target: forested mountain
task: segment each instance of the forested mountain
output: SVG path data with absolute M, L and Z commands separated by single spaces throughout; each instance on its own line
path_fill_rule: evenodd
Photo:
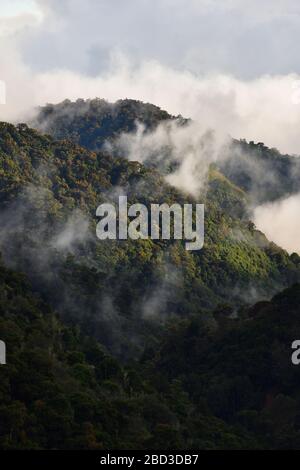
M 151 360 L 155 371 L 165 383 L 175 379 L 180 382 L 192 401 L 198 404 L 198 408 L 244 430 L 242 434 L 255 436 L 255 447 L 282 449 L 300 449 L 300 429 L 299 425 L 300 411 L 300 382 L 299 369 L 291 362 L 292 342 L 300 337 L 300 286 L 297 284 L 277 295 L 269 302 L 260 302 L 250 308 L 240 311 L 238 317 L 232 318 L 229 311 L 217 309 L 214 313 L 214 322 L 208 327 L 203 327 L 200 316 L 182 323 L 168 333 L 160 350 L 153 353 Z
M 250 209 L 253 202 L 276 198 L 296 189 L 293 185 L 292 157 L 285 157 L 260 145 L 233 142 L 232 156 L 245 145 L 256 162 L 262 161 L 284 175 L 282 186 L 274 185 L 261 193 L 255 186 L 257 179 L 247 166 L 234 167 L 230 158 L 210 165 L 206 182 L 198 196 L 190 196 L 170 185 L 155 165 L 137 163 L 112 153 L 104 143 L 116 139 L 121 133 L 134 131 L 137 121 L 144 123 L 146 132 L 153 130 L 162 122 L 176 119 L 183 126 L 189 122 L 180 117 L 174 118 L 153 105 L 127 100 L 112 105 L 102 100 L 80 101 L 42 107 L 36 122 L 47 134 L 22 124 L 0 123 L 0 249 L 2 253 L 0 268 L 0 339 L 7 342 L 7 365 L 1 367 L 0 447 L 7 449 L 49 448 L 142 449 L 299 448 L 299 383 L 296 369 L 290 362 L 290 344 L 298 336 L 300 257 L 295 253 L 291 255 L 268 240 L 251 222 Z M 127 193 L 129 203 L 200 203 L 205 203 L 205 244 L 200 251 L 187 251 L 182 240 L 143 240 L 101 241 L 96 238 L 96 207 L 103 202 L 117 202 L 119 195 Z
M 86 332 L 94 335 L 113 351 L 124 356 L 135 354 L 160 330 L 160 323 L 175 317 L 184 317 L 196 314 L 226 302 L 235 306 L 269 296 L 299 279 L 299 259 L 297 255 L 291 256 L 267 240 L 247 218 L 246 197 L 242 190 L 232 184 L 214 168 L 211 168 L 208 188 L 198 201 L 205 203 L 205 245 L 200 251 L 186 251 L 183 240 L 149 240 L 98 241 L 95 232 L 97 206 L 104 201 L 115 201 L 119 192 L 126 191 L 130 203 L 143 202 L 149 207 L 150 203 L 196 202 L 166 183 L 156 170 L 121 158 L 117 159 L 103 152 L 91 152 L 68 141 L 56 141 L 23 125 L 16 127 L 3 123 L 0 127 L 0 143 L 2 227 L 1 244 L 4 259 L 14 268 L 27 272 L 34 286 L 52 306 L 64 312 L 64 317 L 83 325 Z
M 299 417 L 300 413 L 298 369 L 290 361 L 291 352 L 290 344 L 300 333 L 299 314 L 300 286 L 296 285 L 278 295 L 270 302 L 262 302 L 249 309 L 243 309 L 237 318 L 231 318 L 229 309 L 216 309 L 209 324 L 200 316 L 174 323 L 164 330 L 161 346 L 146 350 L 141 360 L 124 366 L 93 338 L 82 334 L 78 326 L 67 326 L 34 291 L 25 276 L 6 268 L 0 263 L 0 337 L 5 338 L 8 352 L 6 367 L 1 365 L 0 445 L 0 449 L 160 449 L 164 450 L 185 449 L 300 449 Z
M 153 105 L 131 100 L 121 100 L 115 103 L 109 103 L 104 100 L 96 99 L 92 100 L 78 100 L 74 102 L 67 100 L 56 105 L 48 105 L 40 108 L 35 119 L 31 122 L 32 126 L 50 134 L 57 139 L 67 138 L 92 150 L 99 149 L 107 142 L 112 141 L 122 133 L 133 132 L 136 128 L 137 123 L 143 124 L 148 132 L 155 129 L 159 124 L 171 120 L 183 125 L 190 121 L 179 116 L 175 117 Z M 261 142 L 256 143 L 233 139 L 231 144 L 217 164 L 220 170 L 232 182 L 247 192 L 253 204 L 274 200 L 300 191 L 300 159 L 295 156 L 283 155 L 274 148 L 270 149 Z
M 252 204 L 258 204 L 289 196 L 300 191 L 300 160 L 297 156 L 283 155 L 276 149 L 271 149 L 260 142 L 256 143 L 252 142 L 247 143 L 245 140 L 233 140 L 227 158 L 219 164 L 220 170 L 233 182 L 245 191 L 251 199 Z
M 131 132 L 135 130 L 136 122 L 140 122 L 148 129 L 154 129 L 160 122 L 170 120 L 175 118 L 165 111 L 156 106 L 129 99 L 124 100 L 120 100 L 115 103 L 110 103 L 102 99 L 85 100 L 79 99 L 75 102 L 66 100 L 56 105 L 49 104 L 40 108 L 38 113 L 35 118 L 30 124 L 40 130 L 49 133 L 56 139 L 69 139 L 78 144 L 86 147 L 91 150 L 100 150 L 106 141 L 114 138 L 122 132 Z

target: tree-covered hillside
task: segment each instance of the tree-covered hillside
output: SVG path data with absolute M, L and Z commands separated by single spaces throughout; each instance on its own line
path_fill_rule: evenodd
M 175 118 L 166 112 L 150 104 L 132 100 L 121 100 L 115 103 L 109 103 L 104 100 L 96 99 L 87 101 L 81 100 L 74 102 L 67 100 L 56 105 L 48 105 L 40 108 L 31 125 L 49 134 L 58 139 L 67 138 L 92 150 L 100 149 L 105 142 L 111 142 L 122 133 L 129 133 L 135 131 L 137 123 L 143 124 L 147 132 L 153 130 L 161 123 L 176 119 L 177 124 L 186 124 L 190 122 L 180 116 Z M 300 191 L 300 159 L 295 156 L 283 155 L 276 149 L 270 149 L 261 142 L 256 143 L 233 139 L 231 145 L 223 151 L 217 164 L 222 173 L 235 184 L 247 192 L 253 205 L 277 199 Z
M 0 161 L 1 181 L 0 196 L 2 228 L 0 241 L 5 261 L 15 268 L 28 274 L 34 286 L 54 308 L 60 310 L 69 321 L 82 324 L 86 332 L 105 342 L 110 349 L 126 357 L 144 349 L 145 343 L 159 336 L 160 324 L 173 318 L 199 314 L 223 302 L 238 305 L 266 297 L 299 279 L 298 256 L 289 257 L 287 253 L 266 240 L 263 234 L 256 230 L 246 216 L 246 194 L 211 167 L 208 189 L 197 201 L 205 203 L 205 242 L 203 250 L 191 252 L 185 250 L 184 241 L 156 241 L 150 240 L 98 241 L 95 232 L 97 206 L 104 201 L 115 201 L 119 192 L 126 192 L 129 202 L 153 203 L 197 202 L 166 183 L 156 170 L 121 158 L 117 159 L 103 152 L 91 152 L 68 141 L 54 141 L 51 137 L 42 135 L 24 125 L 16 127 L 2 122 L 0 126 Z
M 299 448 L 299 384 L 297 368 L 291 364 L 291 342 L 299 336 L 300 258 L 296 253 L 291 255 L 269 241 L 252 223 L 249 208 L 254 201 L 276 198 L 287 192 L 286 182 L 291 180 L 289 191 L 295 191 L 292 168 L 285 173 L 285 158 L 274 151 L 252 144 L 254 162 L 269 161 L 263 169 L 267 176 L 270 166 L 283 175 L 282 186 L 258 186 L 256 173 L 227 161 L 223 166 L 216 162 L 210 165 L 206 181 L 197 197 L 189 195 L 170 185 L 155 166 L 131 161 L 112 153 L 102 144 L 109 138 L 112 142 L 121 132 L 134 130 L 136 120 L 140 120 L 150 130 L 171 117 L 157 107 L 127 100 L 112 105 L 100 100 L 46 106 L 40 125 L 51 133 L 54 137 L 21 124 L 0 123 L 0 252 L 0 339 L 7 343 L 7 365 L 0 367 L 0 449 L 214 449 Z M 129 203 L 141 202 L 149 208 L 151 203 L 205 203 L 205 238 L 203 250 L 187 252 L 184 240 L 146 240 L 100 241 L 96 236 L 96 208 L 103 202 L 117 203 L 119 194 L 127 194 Z M 233 142 L 234 151 L 249 144 Z
M 194 403 L 198 403 L 198 408 L 223 420 L 227 423 L 244 429 L 243 433 L 249 433 L 256 437 L 258 447 L 278 449 L 300 449 L 300 381 L 299 368 L 292 363 L 291 357 L 293 352 L 292 343 L 300 337 L 300 286 L 297 284 L 278 294 L 270 302 L 259 302 L 250 308 L 241 310 L 238 316 L 233 316 L 230 309 L 217 309 L 214 313 L 214 319 L 210 324 L 204 325 L 200 317 L 184 322 L 169 331 L 159 351 L 152 352 L 151 363 L 156 373 L 160 374 L 161 380 L 167 383 L 170 379 L 179 381 Z
M 49 104 L 39 109 L 39 113 L 31 123 L 32 127 L 35 127 L 42 131 L 50 134 L 57 139 L 69 139 L 78 144 L 86 147 L 91 150 L 100 150 L 104 143 L 108 140 L 113 139 L 122 132 L 131 132 L 135 130 L 137 121 L 143 124 L 149 129 L 153 129 L 161 122 L 166 120 L 175 119 L 170 114 L 151 104 L 133 100 L 120 100 L 115 103 L 110 103 L 102 99 L 85 100 L 79 99 L 75 102 L 66 100 L 56 105 Z
M 300 191 L 300 160 L 298 156 L 283 155 L 275 148 L 270 149 L 262 143 L 247 142 L 243 140 L 238 141 L 234 140 L 231 145 L 226 159 L 220 163 L 219 167 L 224 174 L 233 182 L 246 191 L 251 199 L 252 204 L 258 204 L 289 196 Z
M 23 275 L 7 269 L 1 261 L 0 272 L 0 337 L 5 338 L 7 349 L 7 365 L 0 368 L 1 379 L 0 392 L 0 449 L 182 449 L 190 447 L 219 448 L 250 447 L 255 441 L 248 433 L 211 415 L 200 412 L 176 379 L 161 384 L 159 375 L 148 374 L 142 365 L 135 363 L 124 367 L 93 339 L 82 334 L 78 326 L 68 327 L 61 320 L 33 291 L 28 279 Z
M 234 319 L 229 308 L 215 310 L 209 322 L 200 316 L 172 323 L 164 331 L 162 339 L 155 348 L 147 349 L 141 360 L 123 365 L 93 338 L 82 333 L 79 326 L 68 326 L 62 322 L 61 317 L 50 308 L 33 289 L 26 276 L 6 268 L 1 261 L 0 266 L 0 337 L 5 339 L 7 347 L 7 365 L 0 367 L 0 449 L 158 449 L 163 450 L 196 449 L 300 449 L 299 418 L 300 413 L 298 368 L 291 363 L 291 343 L 300 333 L 299 314 L 300 286 L 296 285 L 278 295 L 270 302 L 262 302 L 248 309 L 243 309 Z

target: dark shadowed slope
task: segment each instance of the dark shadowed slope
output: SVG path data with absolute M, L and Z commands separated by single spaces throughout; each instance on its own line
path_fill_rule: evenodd
M 75 102 L 66 100 L 56 105 L 49 104 L 44 107 L 41 107 L 37 116 L 30 125 L 50 134 L 57 139 L 69 139 L 76 143 L 86 147 L 92 150 L 100 150 L 106 140 L 113 139 L 122 132 L 131 132 L 135 130 L 137 121 L 144 124 L 146 128 L 153 129 L 161 122 L 165 120 L 174 119 L 171 115 L 156 106 L 133 100 L 120 100 L 115 103 L 110 103 L 102 99 L 84 100 L 80 99 Z
M 194 403 L 198 404 L 199 408 L 215 415 L 229 423 L 243 427 L 246 431 L 254 436 L 263 448 L 300 449 L 300 369 L 292 363 L 291 356 L 294 351 L 291 347 L 294 340 L 300 338 L 300 286 L 297 284 L 277 295 L 269 302 L 261 302 L 248 309 L 241 311 L 238 317 L 232 317 L 229 309 L 217 309 L 214 314 L 214 321 L 206 328 L 200 318 L 196 318 L 170 330 L 160 350 L 154 353 L 150 362 L 156 372 L 161 374 L 161 380 L 177 379 L 188 393 Z

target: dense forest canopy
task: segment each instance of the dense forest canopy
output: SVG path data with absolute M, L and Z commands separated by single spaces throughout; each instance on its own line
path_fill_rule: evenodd
M 68 139 L 91 150 L 100 150 L 108 142 L 113 142 L 120 134 L 134 132 L 138 124 L 142 124 L 148 132 L 155 130 L 161 123 L 175 122 L 181 125 L 186 125 L 192 121 L 179 116 L 173 116 L 154 105 L 133 100 L 120 100 L 115 103 L 110 103 L 102 99 L 84 100 L 80 99 L 75 102 L 67 100 L 55 105 L 49 104 L 38 109 L 36 116 L 31 122 L 31 126 L 48 133 L 56 139 Z M 299 191 L 300 169 L 299 159 L 295 156 L 284 155 L 274 148 L 269 148 L 261 142 L 256 143 L 252 141 L 248 142 L 244 139 L 238 140 L 232 138 L 232 144 L 227 152 L 226 158 L 222 158 L 218 164 L 220 170 L 232 182 L 247 192 L 255 203 L 270 201 Z
M 230 158 L 209 165 L 206 181 L 197 197 L 171 186 L 155 164 L 131 161 L 111 151 L 110 144 L 124 132 L 134 133 L 138 122 L 142 122 L 146 132 L 153 132 L 161 122 L 178 121 L 181 127 L 190 123 L 181 117 L 174 117 L 152 105 L 126 99 L 111 105 L 103 100 L 77 101 L 42 107 L 32 127 L 0 123 L 0 247 L 2 254 L 0 270 L 0 338 L 7 343 L 7 365 L 1 367 L 0 446 L 5 449 L 92 448 L 148 449 L 299 448 L 299 387 L 297 371 L 290 361 L 290 344 L 298 335 L 300 259 L 296 253 L 291 255 L 268 240 L 251 222 L 251 207 L 254 201 L 273 199 L 297 190 L 297 163 L 294 157 L 284 156 L 262 144 L 232 141 Z M 99 241 L 96 236 L 96 207 L 103 202 L 114 202 L 125 191 L 131 203 L 205 203 L 205 241 L 203 250 L 188 253 L 182 240 L 145 240 Z M 259 167 L 266 180 L 257 178 Z M 273 173 L 267 182 L 269 168 Z

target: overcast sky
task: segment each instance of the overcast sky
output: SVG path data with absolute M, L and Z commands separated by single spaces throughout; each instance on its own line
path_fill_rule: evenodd
M 93 75 L 104 71 L 109 63 L 111 51 L 117 49 L 134 61 L 154 59 L 166 65 L 198 73 L 223 72 L 232 74 L 239 78 L 252 78 L 265 74 L 286 74 L 292 72 L 300 72 L 300 57 L 297 46 L 300 40 L 300 2 L 295 0 L 39 0 L 0 0 L 2 15 L 16 17 L 25 13 L 39 16 L 39 12 L 44 15 L 44 21 L 27 33 L 21 48 L 26 63 L 36 70 L 49 70 L 63 67 Z
M 57 0 L 0 0 L 0 79 L 5 81 L 7 86 L 7 105 L 0 107 L 0 118 L 14 119 L 32 105 L 69 98 L 100 96 L 111 100 L 128 97 L 151 101 L 176 114 L 180 113 L 195 119 L 206 119 L 209 126 L 222 126 L 235 136 L 263 140 L 270 146 L 276 146 L 285 151 L 300 153 L 300 138 L 298 134 L 300 118 L 297 90 L 300 71 L 300 55 L 297 50 L 300 39 L 300 2 L 295 0 Z

